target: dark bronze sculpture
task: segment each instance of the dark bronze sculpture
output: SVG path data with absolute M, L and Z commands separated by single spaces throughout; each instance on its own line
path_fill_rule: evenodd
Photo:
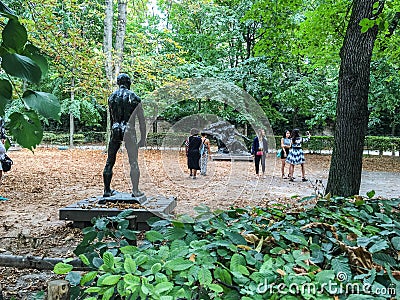
M 110 197 L 116 194 L 116 191 L 110 188 L 113 173 L 112 170 L 116 160 L 116 156 L 118 151 L 124 139 L 128 155 L 130 167 L 130 176 L 132 184 L 132 197 L 141 197 L 145 194 L 139 190 L 139 182 L 140 172 L 138 162 L 138 149 L 145 145 L 146 127 L 141 100 L 135 93 L 130 90 L 131 80 L 127 74 L 122 73 L 117 78 L 118 89 L 111 94 L 108 100 L 108 104 L 111 120 L 111 135 L 108 147 L 108 155 L 105 167 L 103 172 L 104 190 L 103 197 Z M 137 140 L 135 124 L 137 118 L 140 130 L 140 140 L 138 144 Z

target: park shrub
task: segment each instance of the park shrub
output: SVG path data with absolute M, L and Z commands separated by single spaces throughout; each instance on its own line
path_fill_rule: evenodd
M 359 197 L 346 198 L 328 196 L 318 199 L 317 204 L 293 213 L 283 206 L 272 207 L 234 208 L 212 212 L 206 207 L 197 207 L 198 217 L 183 216 L 175 220 L 150 220 L 151 230 L 146 232 L 140 246 L 132 245 L 135 235 L 128 227 L 129 222 L 125 219 L 131 212 L 127 210 L 115 217 L 106 217 L 93 220 L 93 226 L 83 230 L 84 238 L 74 253 L 91 269 L 83 273 L 74 271 L 67 261 L 56 265 L 54 271 L 58 274 L 65 274 L 72 287 L 72 299 L 251 299 L 371 299 L 389 299 L 400 292 L 399 270 L 400 232 L 399 199 L 370 199 Z M 316 199 L 309 197 L 300 200 L 304 202 Z M 370 192 L 368 196 L 373 197 L 374 193 Z

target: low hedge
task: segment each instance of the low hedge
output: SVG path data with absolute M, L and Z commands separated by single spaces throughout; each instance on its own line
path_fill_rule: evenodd
M 166 132 L 162 133 L 149 133 L 146 142 L 147 146 L 160 148 L 161 147 L 182 147 L 188 135 L 187 133 L 179 133 Z M 400 151 L 400 138 L 394 137 L 372 136 L 366 136 L 364 150 L 377 151 L 381 154 L 385 151 L 392 151 L 390 152 Z M 324 150 L 332 150 L 334 143 L 334 136 L 312 136 L 309 142 L 303 144 L 304 149 L 314 152 L 318 152 Z M 95 132 L 93 131 L 74 134 L 74 143 L 78 144 L 91 143 L 105 143 L 106 139 L 106 132 Z M 63 133 L 45 132 L 43 138 L 42 143 L 61 145 L 65 145 L 69 144 L 69 133 Z M 281 136 L 275 136 L 276 149 L 280 148 Z M 216 145 L 215 141 L 211 139 L 211 143 Z M 251 147 L 251 142 L 246 146 Z M 248 140 L 251 141 L 252 137 Z

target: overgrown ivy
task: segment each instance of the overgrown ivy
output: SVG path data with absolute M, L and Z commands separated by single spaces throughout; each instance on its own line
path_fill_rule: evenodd
M 399 199 L 372 199 L 375 193 L 371 192 L 368 199 L 360 197 L 346 198 L 339 197 L 319 199 L 316 205 L 297 212 L 290 211 L 288 207 L 272 207 L 236 208 L 212 212 L 206 207 L 197 207 L 198 216 L 192 217 L 185 215 L 175 220 L 151 220 L 151 226 L 140 245 L 131 245 L 135 235 L 129 228 L 129 222 L 124 218 L 132 212 L 126 210 L 118 216 L 96 219 L 92 227 L 84 228 L 84 239 L 75 252 L 91 270 L 85 273 L 75 272 L 67 262 L 56 265 L 54 272 L 65 275 L 72 285 L 73 299 L 379 299 L 393 298 L 400 294 L 399 270 L 400 230 Z M 302 199 L 306 204 L 312 197 Z

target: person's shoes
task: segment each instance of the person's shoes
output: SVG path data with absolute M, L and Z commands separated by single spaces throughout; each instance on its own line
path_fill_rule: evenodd
M 289 177 L 289 181 L 294 182 L 294 178 L 293 177 Z
M 308 180 L 308 178 L 307 180 L 304 176 L 302 179 L 303 182 L 307 182 Z
M 282 175 L 282 179 L 288 179 L 288 177 L 283 174 Z

